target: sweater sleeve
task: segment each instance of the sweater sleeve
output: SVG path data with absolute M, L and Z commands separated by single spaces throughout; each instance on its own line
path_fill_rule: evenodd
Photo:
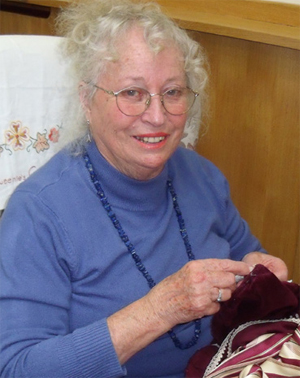
M 13 196 L 0 222 L 0 302 L 1 345 L 0 376 L 12 378 L 17 377 L 35 378 L 86 377 L 118 377 L 126 375 L 126 370 L 120 365 L 111 340 L 106 319 L 101 319 L 87 326 L 71 331 L 69 318 L 72 292 L 72 275 L 77 263 L 72 250 L 72 244 L 59 221 L 51 211 L 33 195 L 19 190 Z
M 242 218 L 238 210 L 234 204 L 231 197 L 228 181 L 221 171 L 210 162 L 206 161 L 206 171 L 208 179 L 211 185 L 212 190 L 219 199 L 219 206 L 222 216 L 219 217 L 222 221 L 223 238 L 230 244 L 230 257 L 234 260 L 241 260 L 248 252 L 258 251 L 266 253 L 260 242 L 252 233 L 248 224 L 245 219 Z
M 248 252 L 258 251 L 266 253 L 261 244 L 259 240 L 252 234 L 248 224 L 240 215 L 237 209 L 229 196 L 226 202 L 226 231 L 225 238 L 230 245 L 230 257 L 235 260 L 241 260 Z

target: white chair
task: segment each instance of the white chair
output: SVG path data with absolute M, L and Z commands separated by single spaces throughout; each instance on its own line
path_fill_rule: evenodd
M 0 215 L 6 205 L 8 199 L 16 187 L 60 149 L 63 144 L 62 132 L 64 125 L 64 111 L 70 97 L 74 95 L 74 87 L 67 65 L 62 60 L 59 54 L 58 47 L 62 37 L 25 35 L 0 35 L 0 175 Z M 182 140 L 182 145 L 192 149 L 197 138 L 198 130 L 197 125 L 190 124 Z
M 34 171 L 46 162 L 62 145 L 61 131 L 64 126 L 63 111 L 68 97 L 72 95 L 73 86 L 70 79 L 67 66 L 59 56 L 58 47 L 61 37 L 45 36 L 1 35 L 0 40 L 0 168 L 0 210 L 4 209 L 9 197 L 18 184 L 26 179 Z

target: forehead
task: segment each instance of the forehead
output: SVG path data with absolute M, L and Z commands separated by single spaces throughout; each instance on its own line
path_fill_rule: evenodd
M 137 26 L 128 31 L 123 39 L 118 41 L 115 46 L 117 53 L 117 60 L 110 62 L 106 65 L 106 74 L 115 76 L 118 75 L 127 74 L 130 72 L 139 75 L 151 74 L 154 70 L 158 72 L 158 74 L 165 74 L 185 76 L 183 55 L 179 48 L 171 41 L 160 40 L 154 46 L 159 48 L 153 49 L 146 41 L 144 37 L 143 30 Z

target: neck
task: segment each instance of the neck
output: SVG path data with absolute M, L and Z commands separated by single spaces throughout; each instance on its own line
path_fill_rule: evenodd
M 158 211 L 164 204 L 167 195 L 166 184 L 168 177 L 172 178 L 173 176 L 172 172 L 169 172 L 169 164 L 167 164 L 159 175 L 151 179 L 147 179 L 142 180 L 139 175 L 137 178 L 132 178 L 132 176 L 121 172 L 110 163 L 104 157 L 99 151 L 95 143 L 91 143 L 86 146 L 86 148 L 97 175 L 101 178 L 105 191 L 110 194 L 110 198 L 114 198 L 114 204 L 117 204 L 122 207 L 126 206 L 129 209 L 142 209 L 152 211 Z
M 125 175 L 130 178 L 141 181 L 145 181 L 150 180 L 158 176 L 162 172 L 164 168 L 164 164 L 159 161 L 155 161 L 151 163 L 150 161 L 144 161 L 146 162 L 140 161 L 138 164 L 134 163 L 133 165 L 131 161 L 126 161 L 126 156 L 123 160 L 117 159 L 108 151 L 104 149 L 102 145 L 99 145 L 96 140 L 95 142 L 98 150 L 105 160 L 113 167 L 121 173 Z

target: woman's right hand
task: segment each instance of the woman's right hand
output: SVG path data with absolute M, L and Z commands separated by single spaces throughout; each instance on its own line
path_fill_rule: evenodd
M 248 264 L 239 261 L 212 259 L 205 260 L 197 260 L 189 262 L 177 272 L 163 280 L 152 289 L 147 296 L 155 313 L 156 313 L 160 321 L 166 322 L 170 328 L 181 323 L 185 323 L 204 316 L 216 313 L 220 308 L 220 304 L 217 300 L 221 289 L 222 301 L 229 300 L 236 287 L 235 275 L 245 276 L 251 272 Z
M 121 365 L 136 353 L 178 324 L 185 323 L 207 315 L 212 315 L 220 309 L 220 305 L 217 299 L 221 289 L 222 301 L 230 299 L 232 292 L 236 289 L 235 275 L 246 275 L 250 273 L 250 267 L 247 263 L 228 260 L 209 259 L 205 260 L 197 260 L 189 262 L 177 272 L 166 278 L 151 289 L 147 295 L 132 303 L 108 317 L 107 321 L 112 340 Z

